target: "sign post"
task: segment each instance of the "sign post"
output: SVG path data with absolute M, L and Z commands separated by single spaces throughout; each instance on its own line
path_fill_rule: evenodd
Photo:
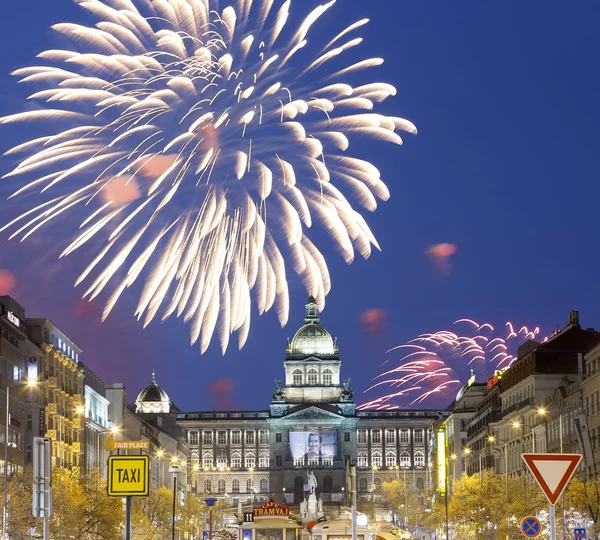
M 582 458 L 581 454 L 572 454 L 531 453 L 527 454 L 523 454 L 522 458 L 550 503 L 550 540 L 556 540 L 556 526 L 555 505 L 574 473 Z
M 52 443 L 51 439 L 43 437 L 33 437 L 33 517 L 43 517 L 43 540 L 49 540 L 50 536 L 49 531 L 49 518 L 51 514 L 52 492 L 51 479 L 52 481 Z
M 114 455 L 108 457 L 108 471 L 107 492 L 109 496 L 120 497 L 126 497 L 126 522 L 125 526 L 126 536 L 126 540 L 131 540 L 131 496 L 147 496 L 149 492 L 149 456 L 145 455 Z

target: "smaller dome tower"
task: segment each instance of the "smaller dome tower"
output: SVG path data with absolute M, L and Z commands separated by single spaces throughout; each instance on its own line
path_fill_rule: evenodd
M 170 413 L 172 404 L 166 392 L 158 386 L 155 380 L 155 371 L 152 369 L 152 381 L 145 389 L 140 392 L 135 402 L 136 408 L 136 413 Z

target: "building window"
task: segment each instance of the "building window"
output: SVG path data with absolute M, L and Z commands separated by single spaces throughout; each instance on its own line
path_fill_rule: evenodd
M 212 445 L 213 438 L 213 434 L 212 431 L 204 431 L 203 434 L 203 445 Z
M 360 478 L 359 480 L 359 484 L 358 488 L 360 492 L 366 492 L 367 490 L 367 479 L 365 478 Z
M 408 452 L 402 452 L 400 455 L 400 466 L 403 467 L 410 467 L 410 456 Z
M 386 429 L 385 432 L 385 440 L 386 444 L 395 444 L 395 430 Z
M 344 441 L 346 442 L 350 442 L 351 440 L 351 436 L 350 432 L 345 432 L 344 435 Z
M 217 456 L 216 464 L 217 468 L 222 469 L 226 468 L 227 466 L 227 458 L 223 456 L 219 456 L 218 458 Z
M 372 466 L 375 467 L 381 467 L 382 465 L 382 456 L 380 452 L 374 452 L 373 451 L 371 460 L 372 462 Z
M 406 429 L 401 429 L 400 432 L 400 444 L 409 444 L 410 440 L 410 430 Z
M 211 481 L 209 480 L 205 480 L 205 485 L 204 483 L 205 489 L 205 493 L 211 493 Z
M 316 386 L 318 383 L 318 374 L 316 370 L 314 369 L 309 369 L 307 379 L 308 385 L 312 386 Z
M 331 386 L 332 384 L 332 374 L 331 370 L 327 369 L 326 368 L 323 372 L 323 385 L 327 386 Z
M 249 492 L 253 491 L 253 483 L 251 478 L 249 479 L 247 479 L 246 486 L 246 491 Z
M 232 482 L 232 492 L 235 493 L 239 493 L 240 489 L 239 479 L 234 479 Z
M 266 430 L 260 430 L 259 433 L 259 444 L 264 445 L 264 444 L 268 444 L 268 431 Z
M 266 493 L 268 490 L 268 481 L 265 479 L 261 479 L 260 484 L 260 490 L 262 493 Z
M 203 459 L 203 467 L 206 468 L 212 468 L 213 466 L 213 457 L 211 456 L 204 456 Z
M 282 465 L 282 457 L 281 455 L 277 455 L 275 459 L 276 459 L 276 465 L 277 467 L 281 467 Z
M 245 444 L 248 445 L 254 445 L 255 443 L 255 432 L 253 431 L 246 431 L 245 434 Z
M 234 453 L 231 457 L 231 467 L 234 468 L 239 468 L 242 466 L 241 459 L 241 455 L 238 453 Z
M 416 451 L 414 455 L 414 465 L 417 467 L 424 467 L 425 465 L 425 460 L 424 453 L 420 451 Z
M 218 493 L 220 494 L 224 494 L 225 492 L 225 480 L 222 479 L 218 481 Z
M 387 452 L 386 455 L 386 465 L 387 467 L 391 467 L 396 465 L 396 456 L 394 452 Z
M 358 443 L 361 444 L 366 444 L 367 442 L 367 430 L 365 429 L 359 429 L 358 432 Z
M 199 443 L 199 435 L 198 431 L 190 431 L 189 434 L 189 444 L 194 445 L 198 445 Z
M 251 453 L 245 455 L 245 467 L 248 468 L 254 468 L 256 465 L 255 455 Z
M 227 432 L 225 431 L 218 431 L 217 436 L 217 444 L 220 445 L 226 445 L 227 443 Z
M 381 430 L 372 430 L 372 443 L 377 444 L 381 444 Z
M 423 444 L 424 442 L 424 430 L 420 429 L 416 429 L 415 431 L 414 429 L 414 440 L 415 444 Z
M 357 456 L 357 466 L 360 467 L 367 467 L 368 465 L 368 457 L 366 452 L 359 452 Z
M 276 435 L 276 442 L 281 443 L 282 441 L 282 434 L 281 432 L 277 432 Z
M 240 445 L 241 443 L 241 432 L 239 431 L 232 431 L 231 434 L 231 444 L 236 445 Z
M 293 386 L 301 386 L 303 383 L 303 375 L 301 370 L 299 369 L 295 369 L 297 370 L 294 370 L 292 375 L 293 381 Z
M 259 457 L 259 468 L 268 468 L 269 466 L 269 459 L 268 455 L 264 454 L 261 454 Z

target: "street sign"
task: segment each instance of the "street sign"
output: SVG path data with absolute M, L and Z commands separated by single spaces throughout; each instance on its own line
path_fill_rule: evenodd
M 541 524 L 539 520 L 534 516 L 528 516 L 522 520 L 521 525 L 521 531 L 524 536 L 528 538 L 534 538 L 539 536 L 542 530 Z
M 555 505 L 575 471 L 582 458 L 581 454 L 558 454 L 530 453 L 521 455 L 524 461 L 549 501 L 551 505 Z
M 573 531 L 575 540 L 587 540 L 586 528 L 575 528 Z
M 110 451 L 117 449 L 134 450 L 132 449 L 140 450 L 149 450 L 149 440 L 131 441 L 115 441 L 110 433 L 107 438 L 103 443 L 105 450 Z
M 243 519 L 244 523 L 253 523 L 254 521 L 254 513 L 252 512 L 244 512 L 244 517 Z
M 107 491 L 109 496 L 125 497 L 128 496 L 144 496 L 149 494 L 149 456 L 145 455 L 141 456 L 110 456 L 108 459 L 108 474 Z

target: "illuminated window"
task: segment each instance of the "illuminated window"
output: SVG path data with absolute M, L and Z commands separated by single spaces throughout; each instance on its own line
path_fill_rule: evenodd
M 254 445 L 255 443 L 255 432 L 253 431 L 246 431 L 245 434 L 245 444 L 248 445 Z
M 400 444 L 409 444 L 410 440 L 410 430 L 406 429 L 401 429 L 400 432 Z
M 216 462 L 217 469 L 218 468 L 226 468 L 227 466 L 227 458 L 223 456 L 218 456 Z
M 264 454 L 261 454 L 259 457 L 259 468 L 268 468 L 269 466 L 269 459 L 268 455 Z
M 218 481 L 218 493 L 220 494 L 224 494 L 225 492 L 225 480 L 222 479 Z
M 206 445 L 212 445 L 213 438 L 213 434 L 212 431 L 204 431 L 203 434 L 203 444 Z
M 260 490 L 263 494 L 264 493 L 268 491 L 268 481 L 265 479 L 261 479 L 260 484 Z
M 246 490 L 247 492 L 251 492 L 253 489 L 253 484 L 252 479 L 248 479 L 246 483 Z
M 391 429 L 386 429 L 385 432 L 385 440 L 386 444 L 395 444 L 395 430 Z
M 417 467 L 424 467 L 425 465 L 425 457 L 423 452 L 419 451 L 416 451 L 414 455 L 414 465 Z
M 293 377 L 293 385 L 296 386 L 301 386 L 303 383 L 303 378 L 302 371 L 299 369 L 295 369 L 297 370 L 294 370 L 292 375 Z
M 190 431 L 189 434 L 189 444 L 194 445 L 198 445 L 199 441 L 199 435 L 198 431 Z
M 234 479 L 232 482 L 232 492 L 237 493 L 239 493 L 240 489 L 239 479 Z
M 380 444 L 381 442 L 381 430 L 372 430 L 372 442 L 376 444 Z
M 386 466 L 388 467 L 395 466 L 396 464 L 396 456 L 394 452 L 387 452 L 386 455 Z
M 380 452 L 374 452 L 373 451 L 371 460 L 372 462 L 372 466 L 375 467 L 381 467 L 382 465 L 382 456 Z
M 326 368 L 323 372 L 323 385 L 327 386 L 331 386 L 332 384 L 332 374 L 331 370 L 327 369 Z
M 358 443 L 361 444 L 366 444 L 367 442 L 367 430 L 365 429 L 359 429 L 358 432 Z
M 245 466 L 246 468 L 255 467 L 256 465 L 256 459 L 254 453 L 250 453 L 245 455 Z
M 415 444 L 423 444 L 424 442 L 424 430 L 422 429 L 418 429 L 414 430 L 414 440 Z
M 242 465 L 241 460 L 241 456 L 239 453 L 235 453 L 231 455 L 231 467 L 236 468 L 240 468 Z
M 205 485 L 204 483 L 205 489 L 205 493 L 211 493 L 211 481 L 209 480 L 205 480 Z
M 410 457 L 409 453 L 404 451 L 400 455 L 400 466 L 403 467 L 410 467 Z
M 226 445 L 227 443 L 227 432 L 225 431 L 218 431 L 217 434 L 217 444 L 220 445 Z
M 367 479 L 365 478 L 361 478 L 359 479 L 359 483 L 358 490 L 361 492 L 366 492 L 367 490 Z
M 263 445 L 264 444 L 268 444 L 268 431 L 266 430 L 260 430 L 259 433 L 259 444 Z
M 316 386 L 318 383 L 318 374 L 316 370 L 314 369 L 309 369 L 307 379 L 308 385 L 312 386 Z
M 203 467 L 206 468 L 212 468 L 213 466 L 213 457 L 211 456 L 203 456 Z
M 236 445 L 240 445 L 241 443 L 241 432 L 239 431 L 232 431 L 231 434 L 231 444 Z

